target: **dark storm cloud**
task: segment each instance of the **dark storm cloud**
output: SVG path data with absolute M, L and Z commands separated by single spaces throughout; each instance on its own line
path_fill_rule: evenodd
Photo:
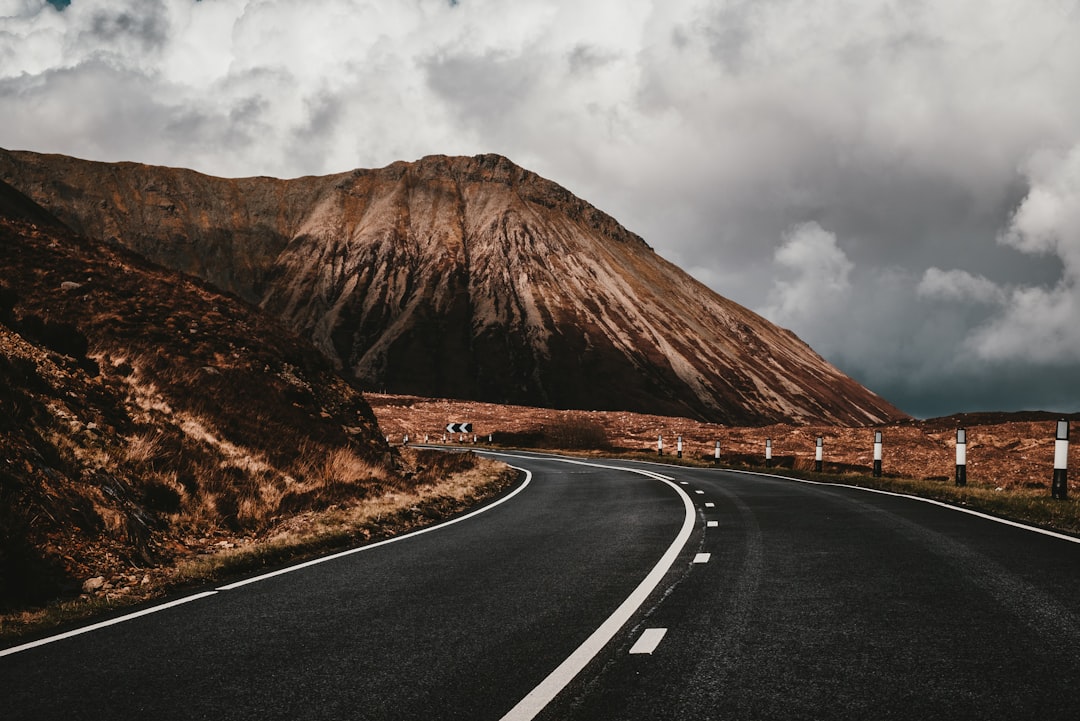
M 522 0 L 510 6 L 493 0 L 392 2 L 232 0 L 79 0 L 59 13 L 41 0 L 0 0 L 0 146 L 187 166 L 222 175 L 297 175 L 375 166 L 434 153 L 498 152 L 568 187 L 640 234 L 660 252 L 724 294 L 794 330 L 828 359 L 912 413 L 924 415 L 969 408 L 1080 407 L 1075 391 L 1054 389 L 1080 372 L 1080 223 L 1071 208 L 1080 207 L 1080 48 L 1080 21 L 1075 5 L 1052 0 L 977 2 L 674 0 Z

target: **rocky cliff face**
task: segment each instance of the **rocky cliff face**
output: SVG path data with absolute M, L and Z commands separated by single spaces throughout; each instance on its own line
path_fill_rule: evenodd
M 639 237 L 561 187 L 494 155 L 460 158 L 436 156 L 379 169 L 293 180 L 212 178 L 191 171 L 138 165 L 93 163 L 60 156 L 0 151 L 0 177 L 26 193 L 77 232 L 130 247 L 155 261 L 201 277 L 276 314 L 373 390 L 567 408 L 635 410 L 736 424 L 799 422 L 873 423 L 905 417 L 903 413 L 836 370 L 792 334 L 716 294 L 655 254 Z

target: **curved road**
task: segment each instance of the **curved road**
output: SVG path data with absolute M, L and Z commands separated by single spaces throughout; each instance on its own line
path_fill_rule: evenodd
M 487 510 L 431 531 L 253 582 L 207 589 L 205 596 L 104 628 L 28 648 L 0 650 L 0 707 L 3 719 L 578 719 L 1011 718 L 1080 718 L 1080 545 L 916 500 L 748 474 L 617 461 L 572 462 L 520 453 L 505 460 L 532 473 L 527 485 Z M 577 652 L 578 666 L 550 675 Z

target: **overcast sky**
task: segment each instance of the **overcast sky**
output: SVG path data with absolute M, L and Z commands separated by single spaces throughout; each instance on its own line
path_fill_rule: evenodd
M 791 329 L 837 366 L 910 413 L 923 417 L 971 410 L 1080 410 L 1080 15 L 1079 3 L 1054 0 L 732 0 L 308 0 L 74 0 L 61 11 L 44 0 L 0 0 L 0 146 L 111 161 L 127 160 L 187 167 L 223 176 L 321 174 L 440 154 L 498 153 L 557 182 L 607 212 L 711 288 Z

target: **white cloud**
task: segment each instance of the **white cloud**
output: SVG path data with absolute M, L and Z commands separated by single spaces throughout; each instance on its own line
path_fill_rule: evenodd
M 814 221 L 793 226 L 785 235 L 783 243 L 774 253 L 774 260 L 784 278 L 777 279 L 769 296 L 769 303 L 762 313 L 780 324 L 793 327 L 797 332 L 811 328 L 823 319 L 830 323 L 847 302 L 850 292 L 849 278 L 854 266 L 839 246 L 835 234 L 825 230 Z
M 1053 285 L 1020 287 L 1013 290 L 1002 313 L 972 335 L 971 342 L 981 355 L 989 359 L 1024 360 L 1039 363 L 1080 363 L 1080 144 L 1065 153 L 1039 152 L 1028 165 L 1029 190 L 999 240 L 1026 253 L 1054 255 L 1061 262 L 1061 277 Z
M 980 275 L 975 275 L 963 270 L 944 271 L 936 267 L 932 267 L 926 270 L 916 289 L 918 295 L 925 298 L 958 301 L 971 301 L 979 303 L 1003 303 L 1006 298 L 1006 291 L 990 280 Z

